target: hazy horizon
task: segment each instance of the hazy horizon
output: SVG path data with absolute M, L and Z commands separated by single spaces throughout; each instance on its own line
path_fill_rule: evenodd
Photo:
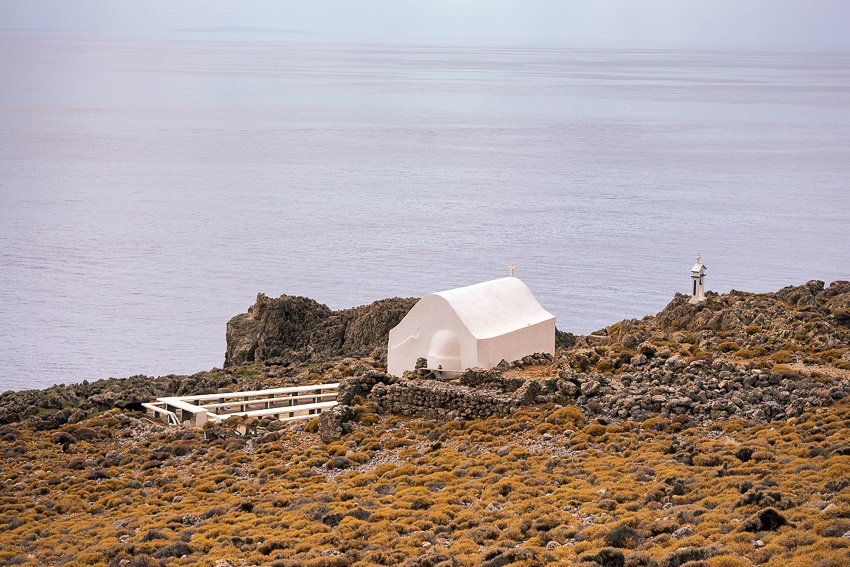
M 250 0 L 236 4 L 220 0 L 142 1 L 132 0 L 116 3 L 99 0 L 8 0 L 0 4 L 0 28 L 8 30 L 31 30 L 81 32 L 156 33 L 193 28 L 256 27 L 367 39 L 426 41 L 464 40 L 525 41 L 676 42 L 827 45 L 850 46 L 845 23 L 850 20 L 850 3 L 833 0 L 798 1 L 788 0 L 742 2 L 726 0 L 708 3 L 691 0 L 601 0 L 597 1 L 507 0 L 449 2 L 445 0 L 364 0 L 357 2 L 338 0 L 320 0 L 309 3 L 288 1 Z

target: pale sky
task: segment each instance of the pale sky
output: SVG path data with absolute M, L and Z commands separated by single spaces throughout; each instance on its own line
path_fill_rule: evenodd
M 232 26 L 253 26 L 312 31 L 327 35 L 379 39 L 406 39 L 418 41 L 458 39 L 630 41 L 754 43 L 850 44 L 850 0 L 355 0 L 0 0 L 0 28 L 26 28 L 113 32 L 161 32 L 176 28 Z

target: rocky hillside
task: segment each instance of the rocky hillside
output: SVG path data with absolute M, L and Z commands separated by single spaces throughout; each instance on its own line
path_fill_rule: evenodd
M 629 349 L 650 338 L 665 338 L 692 345 L 689 349 L 690 353 L 707 352 L 720 348 L 721 352 L 748 349 L 757 356 L 778 350 L 818 352 L 846 348 L 850 339 L 850 282 L 838 281 L 825 288 L 822 281 L 811 281 L 803 285 L 786 287 L 777 292 L 757 294 L 734 290 L 722 296 L 712 292 L 708 293 L 705 301 L 695 305 L 688 303 L 689 297 L 679 294 L 656 316 L 622 321 L 595 333 L 584 343 L 588 345 L 620 345 Z
M 736 291 L 723 295 L 709 292 L 706 300 L 696 305 L 688 303 L 689 297 L 679 294 L 656 316 L 622 321 L 578 339 L 574 354 L 589 357 L 578 366 L 585 370 L 588 364 L 599 365 L 601 371 L 627 369 L 632 365 L 644 362 L 641 344 L 648 343 L 655 347 L 668 349 L 683 356 L 708 358 L 724 356 L 732 360 L 747 360 L 752 364 L 766 369 L 775 364 L 827 365 L 840 369 L 850 369 L 850 281 L 836 281 L 826 288 L 821 281 L 812 281 L 800 286 L 789 286 L 777 292 L 759 294 Z
M 414 298 L 394 298 L 377 301 L 372 304 L 334 312 L 326 306 L 306 297 L 284 295 L 276 299 L 260 293 L 256 302 L 248 311 L 233 318 L 227 324 L 225 368 L 260 362 L 276 364 L 319 360 L 337 356 L 362 356 L 379 347 L 385 347 L 390 329 L 397 325 L 418 300 Z
M 259 298 L 251 313 L 234 318 L 228 328 L 228 368 L 186 376 L 110 380 L 0 395 L 0 525 L 0 565 L 103 565 L 111 567 L 198 565 L 209 567 L 365 567 L 382 564 L 409 567 L 483 567 L 569 565 L 588 567 L 844 567 L 850 563 L 850 284 L 813 282 L 767 294 L 713 294 L 695 307 L 678 295 L 659 315 L 618 322 L 549 355 L 534 355 L 487 370 L 473 368 L 451 382 L 433 380 L 423 368 L 400 377 L 386 374 L 386 349 L 374 348 L 368 357 L 323 356 L 371 349 L 416 300 L 389 300 L 337 313 L 306 298 Z M 340 380 L 339 406 L 308 423 L 284 423 L 268 418 L 235 418 L 204 430 L 161 426 L 135 410 L 138 402 L 171 393 L 199 393 Z M 247 436 L 237 435 L 239 423 L 257 428 Z

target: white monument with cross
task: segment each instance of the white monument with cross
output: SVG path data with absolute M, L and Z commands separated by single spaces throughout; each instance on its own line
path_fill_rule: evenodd
M 692 280 L 693 294 L 688 303 L 697 304 L 705 299 L 704 290 L 704 280 L 706 272 L 706 266 L 701 261 L 701 254 L 697 254 L 697 260 L 693 267 L 691 276 Z
M 555 353 L 555 317 L 541 307 L 526 284 L 512 274 L 516 266 L 510 265 L 511 276 L 454 289 L 430 294 L 422 298 L 389 334 L 388 351 L 388 372 L 399 377 L 406 370 L 414 370 L 418 358 L 427 358 L 427 368 L 442 376 L 450 377 L 472 367 L 492 368 L 502 360 L 513 361 L 534 353 Z

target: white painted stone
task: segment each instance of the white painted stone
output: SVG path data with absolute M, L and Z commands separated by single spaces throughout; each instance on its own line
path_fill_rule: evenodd
M 541 307 L 527 286 L 518 277 L 507 277 L 464 287 L 430 294 L 421 299 L 395 328 L 390 331 L 388 350 L 388 372 L 399 377 L 406 370 L 414 370 L 417 358 L 424 357 L 428 359 L 428 368 L 459 372 L 472 367 L 493 368 L 503 359 L 512 361 L 537 352 L 555 353 L 555 317 Z

